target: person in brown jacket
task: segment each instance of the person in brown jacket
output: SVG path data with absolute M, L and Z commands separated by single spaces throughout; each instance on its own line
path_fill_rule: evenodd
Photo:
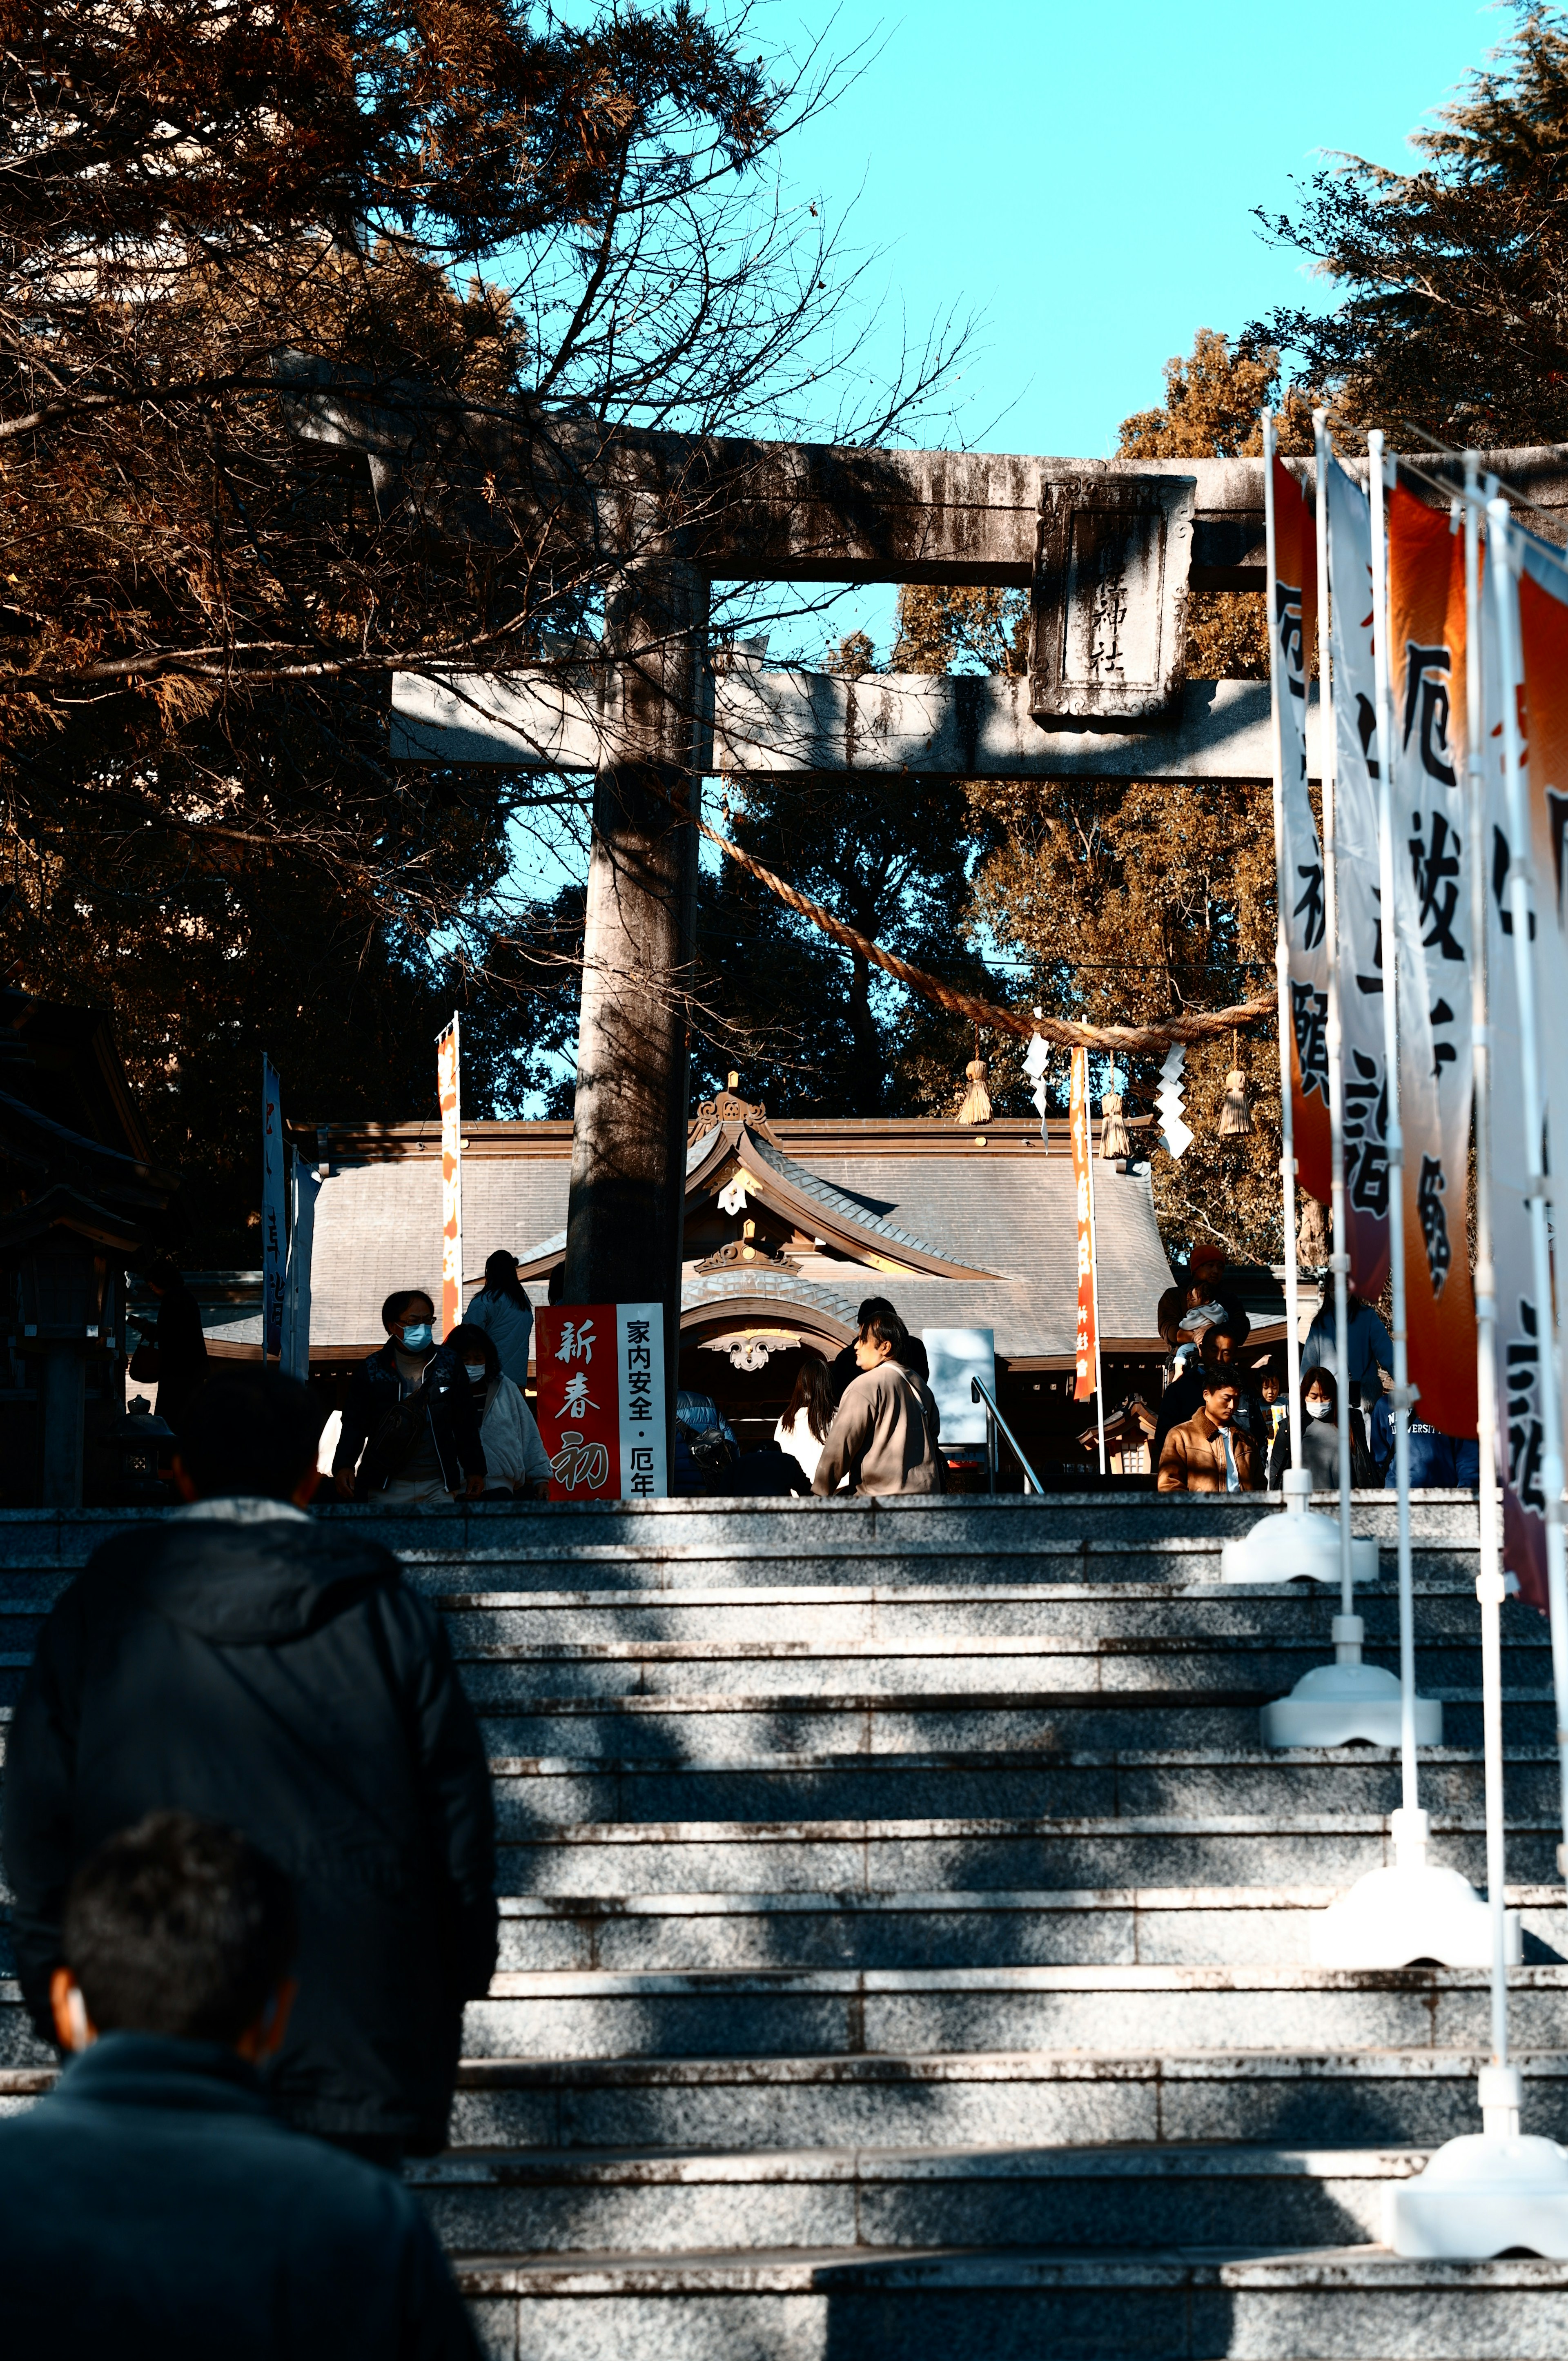
M 1218 1369 L 1204 1372 L 1201 1407 L 1186 1422 L 1172 1428 L 1166 1437 L 1158 1464 L 1157 1488 L 1160 1492 L 1221 1493 L 1262 1488 L 1259 1455 L 1252 1438 L 1233 1424 L 1238 1393 L 1234 1377 Z
M 906 1337 L 895 1315 L 879 1312 L 862 1325 L 854 1348 L 859 1373 L 847 1386 L 835 1414 L 812 1481 L 814 1494 L 830 1496 L 847 1473 L 853 1490 L 860 1494 L 936 1493 L 942 1488 L 936 1443 L 937 1408 L 927 1389 L 898 1357 Z

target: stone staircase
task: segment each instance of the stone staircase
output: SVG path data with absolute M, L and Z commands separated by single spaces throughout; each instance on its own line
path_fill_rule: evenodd
M 458 2263 L 489 2354 L 517 2361 L 883 2361 L 1143 2353 L 1152 2361 L 1450 2361 L 1559 2353 L 1568 2334 L 1568 2266 L 1524 2258 L 1459 2268 L 1399 2262 L 1377 2245 L 1383 2187 L 1477 2120 L 1474 2077 L 1486 2047 L 1486 1979 L 1472 1971 L 1323 1971 L 1309 1965 L 1311 1915 L 1387 1850 L 1398 1763 L 1376 1749 L 1271 1755 L 1258 1746 L 1257 1708 L 1329 1655 L 1330 1593 L 1220 1586 L 1217 1552 L 1258 1505 L 1136 1497 L 1123 1500 L 687 1502 L 456 1513 L 376 1526 L 443 1610 L 491 1752 L 501 1836 L 502 1959 L 488 1998 L 470 2009 L 451 2150 L 410 2170 Z M 1546 1624 L 1514 1606 L 1505 1610 L 1510 1893 L 1528 1930 L 1511 2017 L 1526 2075 L 1526 2128 L 1568 2140 L 1568 1922 L 1555 1870 L 1553 1719 Z M 1417 1506 L 1417 1624 L 1421 1688 L 1444 1699 L 1448 1745 L 1422 1763 L 1437 1856 L 1485 1882 L 1475 1505 L 1466 1496 L 1426 1495 Z M 115 1517 L 0 1518 L 0 1681 L 14 1697 L 39 1616 Z M 49 2077 L 8 1984 L 0 1985 L 0 2104 L 25 2105 Z M 1376 1496 L 1356 1521 L 1385 1542 L 1384 1580 L 1359 1597 L 1373 1661 L 1397 1664 L 1391 1502 Z

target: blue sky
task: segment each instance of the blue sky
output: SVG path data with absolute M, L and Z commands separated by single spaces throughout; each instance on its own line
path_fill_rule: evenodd
M 978 448 L 1106 456 L 1124 414 L 1160 399 L 1162 364 L 1203 325 L 1232 332 L 1273 305 L 1317 290 L 1294 259 L 1259 238 L 1251 208 L 1282 209 L 1324 148 L 1354 151 L 1398 168 L 1410 162 L 1406 138 L 1510 32 L 1514 12 L 1458 0 L 1326 0 L 1272 10 L 1220 0 L 1197 7 L 1129 0 L 1094 6 L 1063 0 L 844 0 L 830 23 L 790 0 L 762 0 L 751 22 L 772 43 L 798 43 L 815 30 L 840 55 L 869 40 L 877 53 L 832 114 L 795 138 L 782 159 L 795 186 L 821 195 L 833 217 L 855 201 L 853 244 L 887 250 L 874 282 L 886 290 L 883 348 L 957 300 L 985 316 L 981 346 L 956 392 L 961 439 Z

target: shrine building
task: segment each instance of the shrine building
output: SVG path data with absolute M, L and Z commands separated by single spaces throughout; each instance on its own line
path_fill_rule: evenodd
M 1066 1121 L 1050 1123 L 1046 1143 L 1036 1118 L 997 1117 L 972 1130 L 946 1118 L 771 1118 L 762 1107 L 728 1093 L 700 1107 L 690 1126 L 686 1162 L 679 1385 L 714 1397 L 746 1449 L 767 1440 L 794 1385 L 803 1347 L 830 1357 L 855 1335 L 858 1303 L 872 1293 L 889 1297 L 909 1328 L 989 1328 L 994 1334 L 999 1407 L 1047 1482 L 1064 1461 L 1083 1467 L 1084 1406 L 1072 1400 L 1077 1285 L 1076 1212 Z M 420 1286 L 440 1301 L 440 1125 L 433 1121 L 296 1127 L 294 1140 L 323 1177 L 315 1214 L 311 1322 L 312 1378 L 330 1381 L 384 1342 L 378 1307 L 397 1286 Z M 487 1256 L 500 1246 L 515 1252 L 532 1300 L 543 1303 L 564 1264 L 573 1126 L 567 1122 L 497 1121 L 465 1126 L 463 1168 L 465 1300 L 478 1290 Z M 1135 1392 L 1157 1401 L 1162 1348 L 1156 1305 L 1171 1275 L 1156 1221 L 1148 1169 L 1135 1159 L 1094 1163 L 1100 1314 L 1108 1404 Z M 209 1330 L 210 1345 L 256 1349 L 259 1323 L 251 1318 Z M 1019 1481 L 1003 1452 L 1003 1480 Z

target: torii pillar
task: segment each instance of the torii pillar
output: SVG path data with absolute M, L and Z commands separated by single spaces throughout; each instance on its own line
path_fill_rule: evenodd
M 663 1301 L 668 1417 L 672 1423 L 678 1373 L 688 1085 L 688 996 L 695 948 L 697 834 L 678 815 L 701 796 L 697 743 L 701 658 L 708 596 L 707 579 L 680 559 L 663 558 L 629 567 L 608 608 L 607 651 L 619 657 L 620 712 L 613 759 L 596 771 L 564 1288 L 566 1301 L 578 1303 Z

